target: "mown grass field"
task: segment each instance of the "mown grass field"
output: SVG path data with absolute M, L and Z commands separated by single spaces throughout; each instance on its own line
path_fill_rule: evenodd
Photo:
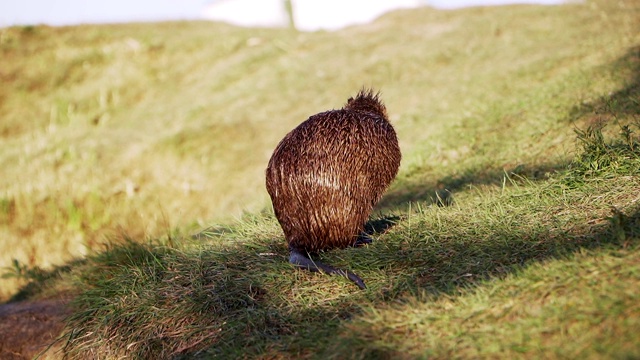
M 71 298 L 73 312 L 60 339 L 67 356 L 81 358 L 488 358 L 640 358 L 640 247 L 640 3 L 629 1 L 597 1 L 553 7 L 517 6 L 438 11 L 429 8 L 391 13 L 373 23 L 336 32 L 298 33 L 287 30 L 245 29 L 205 22 L 0 29 L 0 169 L 0 267 L 4 268 L 0 294 L 5 301 Z M 375 242 L 367 247 L 326 252 L 322 260 L 358 273 L 369 287 L 363 292 L 344 279 L 296 271 L 286 262 L 287 249 L 264 188 L 264 169 L 273 148 L 288 131 L 312 114 L 340 106 L 363 86 L 379 88 L 399 137 L 403 156 L 400 173 L 369 222 Z M 438 196 L 454 199 L 450 206 L 438 206 Z

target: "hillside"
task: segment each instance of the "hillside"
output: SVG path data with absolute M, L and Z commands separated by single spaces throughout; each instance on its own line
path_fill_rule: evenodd
M 517 6 L 438 11 L 429 8 L 391 13 L 371 24 L 333 32 L 299 33 L 287 30 L 243 29 L 221 24 L 200 22 L 63 27 L 20 27 L 0 29 L 0 239 L 1 293 L 3 300 L 72 299 L 72 316 L 64 333 L 70 355 L 81 358 L 202 356 L 277 358 L 302 357 L 340 358 L 633 357 L 640 355 L 634 336 L 640 329 L 638 247 L 640 232 L 640 139 L 640 8 L 635 0 L 614 2 L 600 1 L 551 7 Z M 399 176 L 377 208 L 372 224 L 376 241 L 369 247 L 323 254 L 327 262 L 355 270 L 370 286 L 362 293 L 345 280 L 293 271 L 286 261 L 286 248 L 264 188 L 264 169 L 275 145 L 289 130 L 314 113 L 340 106 L 362 86 L 379 88 L 399 137 L 403 158 Z M 436 207 L 437 197 L 453 194 L 453 206 Z M 394 225 L 383 231 L 378 224 Z

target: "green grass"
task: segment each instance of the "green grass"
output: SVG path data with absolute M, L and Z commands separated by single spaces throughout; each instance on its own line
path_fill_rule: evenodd
M 414 208 L 368 247 L 324 254 L 330 263 L 347 266 L 368 280 L 369 290 L 359 292 L 348 280 L 290 270 L 273 215 L 248 216 L 234 224 L 205 231 L 200 239 L 183 239 L 177 247 L 130 243 L 92 258 L 90 267 L 80 271 L 79 287 L 91 287 L 76 298 L 77 313 L 70 319 L 70 339 L 74 355 L 154 357 L 168 358 L 180 354 L 198 354 L 204 357 L 305 357 L 336 358 L 458 357 L 497 356 L 505 358 L 550 356 L 555 357 L 638 356 L 635 335 L 640 328 L 638 303 L 640 222 L 637 169 L 640 154 L 613 141 L 604 144 L 618 150 L 618 161 L 636 166 L 635 177 L 620 172 L 615 176 L 634 178 L 623 186 L 606 182 L 601 176 L 581 175 L 580 187 L 575 180 L 590 163 L 583 163 L 584 152 L 573 162 L 573 169 L 540 183 L 508 178 L 509 186 L 460 206 Z
M 595 1 L 556 7 L 518 6 L 442 11 L 427 9 L 394 12 L 369 25 L 334 32 L 298 33 L 288 30 L 255 30 L 208 23 L 139 24 L 58 28 L 34 27 L 1 29 L 0 87 L 0 217 L 2 297 L 13 300 L 71 296 L 74 312 L 60 341 L 70 358 L 462 358 L 634 358 L 640 356 L 635 334 L 640 330 L 638 247 L 640 236 L 640 85 L 640 10 L 634 1 Z M 287 249 L 264 190 L 264 168 L 273 148 L 286 132 L 313 113 L 339 107 L 363 85 L 380 88 L 404 151 L 400 174 L 372 215 L 374 243 L 363 248 L 332 251 L 321 255 L 325 262 L 355 271 L 369 287 L 362 292 L 345 279 L 293 270 L 286 261 Z
M 466 288 L 454 296 L 419 295 L 402 302 L 369 309 L 341 331 L 339 340 L 325 353 L 330 356 L 353 354 L 353 358 L 614 358 L 635 358 L 640 355 L 636 335 L 640 328 L 637 285 L 640 274 L 637 246 L 627 249 L 582 251 L 564 260 L 538 263 L 510 274 L 502 279 L 483 282 L 475 289 Z

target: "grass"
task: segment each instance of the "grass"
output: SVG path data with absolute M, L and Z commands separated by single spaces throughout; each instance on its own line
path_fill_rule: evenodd
M 603 181 L 601 176 L 582 176 L 583 184 L 575 186 L 578 169 L 539 183 L 509 179 L 513 185 L 473 203 L 451 207 L 421 207 L 407 214 L 367 249 L 352 249 L 324 255 L 333 263 L 348 266 L 369 281 L 369 290 L 359 293 L 348 280 L 291 271 L 272 214 L 249 216 L 230 226 L 204 232 L 205 244 L 184 240 L 176 247 L 130 243 L 90 259 L 91 268 L 81 270 L 80 287 L 91 287 L 76 298 L 77 313 L 71 318 L 69 337 L 74 356 L 116 357 L 121 356 L 167 358 L 187 354 L 208 357 L 337 357 L 372 358 L 457 357 L 497 356 L 506 358 L 553 355 L 558 357 L 633 356 L 639 352 L 634 338 L 638 328 L 639 268 L 637 264 L 640 224 L 637 174 L 623 189 Z M 606 143 L 619 151 L 619 160 L 639 166 L 640 154 L 618 146 L 617 142 Z M 578 157 L 573 165 L 574 169 L 590 166 Z M 576 346 L 563 345 L 571 339 Z
M 635 358 L 639 354 L 635 333 L 640 327 L 637 292 L 631 289 L 639 284 L 638 246 L 632 249 L 614 250 L 582 251 L 563 261 L 542 262 L 513 273 L 502 279 L 484 282 L 475 289 L 465 289 L 455 296 L 419 295 L 400 304 L 392 304 L 369 310 L 341 332 L 339 341 L 327 351 L 327 355 L 355 354 L 354 358 L 599 358 Z
M 391 13 L 372 24 L 336 32 L 298 33 L 288 30 L 242 29 L 211 23 L 140 24 L 57 28 L 35 27 L 1 29 L 0 127 L 0 235 L 4 240 L 0 266 L 5 268 L 2 290 L 6 300 L 72 297 L 74 312 L 61 339 L 70 358 L 537 358 L 633 358 L 638 356 L 638 265 L 640 163 L 639 138 L 640 11 L 634 1 L 596 1 L 555 7 L 515 6 L 444 11 L 424 9 Z M 328 263 L 353 270 L 367 282 L 368 290 L 359 292 L 348 280 L 293 270 L 286 260 L 286 247 L 264 190 L 264 168 L 273 148 L 286 132 L 312 113 L 338 107 L 362 85 L 380 88 L 401 142 L 403 161 L 399 176 L 377 208 L 370 224 L 376 241 L 369 247 L 328 252 L 321 257 Z

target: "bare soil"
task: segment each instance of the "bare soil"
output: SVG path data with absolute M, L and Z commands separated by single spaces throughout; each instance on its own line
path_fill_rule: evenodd
M 44 352 L 43 358 L 50 358 L 55 357 L 54 350 L 55 346 L 47 349 L 60 334 L 64 326 L 64 319 L 69 313 L 66 300 L 51 300 L 27 301 L 9 303 L 0 305 L 0 359 L 6 360 L 23 359 L 31 359 Z

